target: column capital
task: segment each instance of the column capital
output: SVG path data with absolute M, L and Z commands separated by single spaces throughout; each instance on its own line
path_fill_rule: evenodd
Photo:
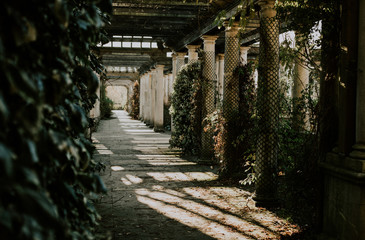
M 156 65 L 156 70 L 163 69 L 164 67 L 165 66 L 161 64 L 157 64 L 159 65 Z
M 177 55 L 176 52 L 172 52 L 171 57 L 172 55 L 172 60 L 176 60 Z
M 250 49 L 251 49 L 251 47 L 243 46 L 242 47 L 241 45 L 240 50 L 241 53 L 246 52 Z
M 222 53 L 219 53 L 218 56 L 220 61 L 223 61 L 224 59 L 224 55 L 226 54 Z
M 209 44 L 215 44 L 215 42 L 218 38 L 220 36 L 210 35 L 202 35 L 201 38 L 202 39 L 204 40 L 204 44 L 209 43 L 207 44 L 211 43 Z
M 229 25 L 229 21 L 225 21 L 224 23 L 225 31 L 226 32 L 238 33 L 240 26 L 239 28 L 239 23 L 235 21 L 235 23 L 234 21 L 230 27 Z
M 258 4 L 261 8 L 260 11 L 261 17 L 275 17 L 276 15 L 276 10 L 274 9 L 275 1 L 276 0 L 259 0 L 258 3 Z
M 177 58 L 185 58 L 186 54 L 186 52 L 176 52 Z
M 201 45 L 186 45 L 185 47 L 190 51 L 195 51 L 201 47 Z

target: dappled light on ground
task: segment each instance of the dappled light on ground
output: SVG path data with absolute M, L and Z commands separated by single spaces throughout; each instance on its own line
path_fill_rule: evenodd
M 107 166 L 106 170 L 102 176 L 109 190 L 108 194 L 100 197 L 100 202 L 97 206 L 103 218 L 99 231 L 110 232 L 113 239 L 208 239 L 279 239 L 283 236 L 290 236 L 299 231 L 297 227 L 278 217 L 269 211 L 255 207 L 252 198 L 252 191 L 248 189 L 242 189 L 235 186 L 227 186 L 218 181 L 217 170 L 208 166 L 203 166 L 191 161 L 180 158 L 175 150 L 168 149 L 169 134 L 155 133 L 148 128 L 137 124 L 122 112 L 115 112 L 118 118 L 110 120 L 102 124 L 99 132 L 95 134 L 97 153 L 95 157 L 104 162 Z M 98 150 L 109 150 L 115 154 L 109 155 L 101 154 Z

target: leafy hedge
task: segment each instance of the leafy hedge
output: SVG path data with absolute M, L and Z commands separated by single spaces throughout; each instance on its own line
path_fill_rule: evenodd
M 99 41 L 105 41 L 105 36 L 99 32 L 106 19 L 106 15 L 102 12 L 111 10 L 111 1 L 56 0 L 58 1 L 19 0 L 21 1 L 0 1 L 0 77 L 1 81 L 0 96 L 0 173 L 0 235 L 2 239 L 94 239 L 93 228 L 97 221 L 98 216 L 90 200 L 92 194 L 106 190 L 94 171 L 98 166 L 91 158 L 93 147 L 84 134 L 90 123 L 87 114 L 92 107 L 97 96 L 95 92 L 99 83 L 94 71 L 99 73 L 103 70 L 91 50 Z
M 134 119 L 138 119 L 139 117 L 139 103 L 140 95 L 139 82 L 137 81 L 136 80 L 133 86 L 133 93 L 131 101 L 131 107 L 132 105 L 130 116 Z
M 181 148 L 183 153 L 197 155 L 200 151 L 200 140 L 202 116 L 201 117 L 202 97 L 202 73 L 201 64 L 198 62 L 194 62 L 183 66 L 177 75 L 174 85 L 174 90 L 172 94 L 170 111 L 174 127 L 174 131 L 172 131 L 170 142 L 171 147 Z
M 111 99 L 106 96 L 106 86 L 105 81 L 103 78 L 102 81 L 100 96 L 100 109 L 101 119 L 107 119 L 111 117 L 114 103 L 113 102 Z
M 252 169 L 252 165 L 255 159 L 256 129 L 255 111 L 256 93 L 253 77 L 254 63 L 248 63 L 248 64 L 238 66 L 234 73 L 239 78 L 239 101 L 238 110 L 234 116 L 230 118 L 232 120 L 225 119 L 223 112 L 219 109 L 207 117 L 209 123 L 208 128 L 212 128 L 215 134 L 214 139 L 214 143 L 215 157 L 219 160 L 220 170 L 220 177 L 229 178 L 239 178 L 241 179 L 245 177 L 245 171 Z M 251 182 L 254 176 L 252 173 L 248 173 L 248 177 L 246 181 Z

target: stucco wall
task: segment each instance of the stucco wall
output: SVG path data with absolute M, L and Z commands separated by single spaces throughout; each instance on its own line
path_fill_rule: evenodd
M 121 109 L 125 107 L 127 103 L 128 91 L 126 87 L 122 86 L 112 86 L 112 85 L 106 87 L 106 96 L 113 101 L 114 105 L 113 104 L 114 109 Z

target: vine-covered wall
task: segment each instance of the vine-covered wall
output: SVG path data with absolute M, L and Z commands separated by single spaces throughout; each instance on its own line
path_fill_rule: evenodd
M 1 239 L 94 239 L 93 228 L 97 222 L 98 216 L 90 200 L 94 193 L 105 191 L 103 184 L 94 172 L 101 166 L 93 161 L 91 156 L 93 148 L 89 140 L 85 136 L 86 129 L 91 125 L 87 115 L 94 103 L 99 82 L 95 72 L 102 73 L 102 68 L 92 50 L 100 41 L 105 43 L 105 37 L 100 30 L 108 17 L 104 12 L 111 10 L 111 1 L 58 0 L 54 1 L 21 0 L 19 1 L 0 1 L 0 77 L 1 81 L 0 96 L 0 233 Z

